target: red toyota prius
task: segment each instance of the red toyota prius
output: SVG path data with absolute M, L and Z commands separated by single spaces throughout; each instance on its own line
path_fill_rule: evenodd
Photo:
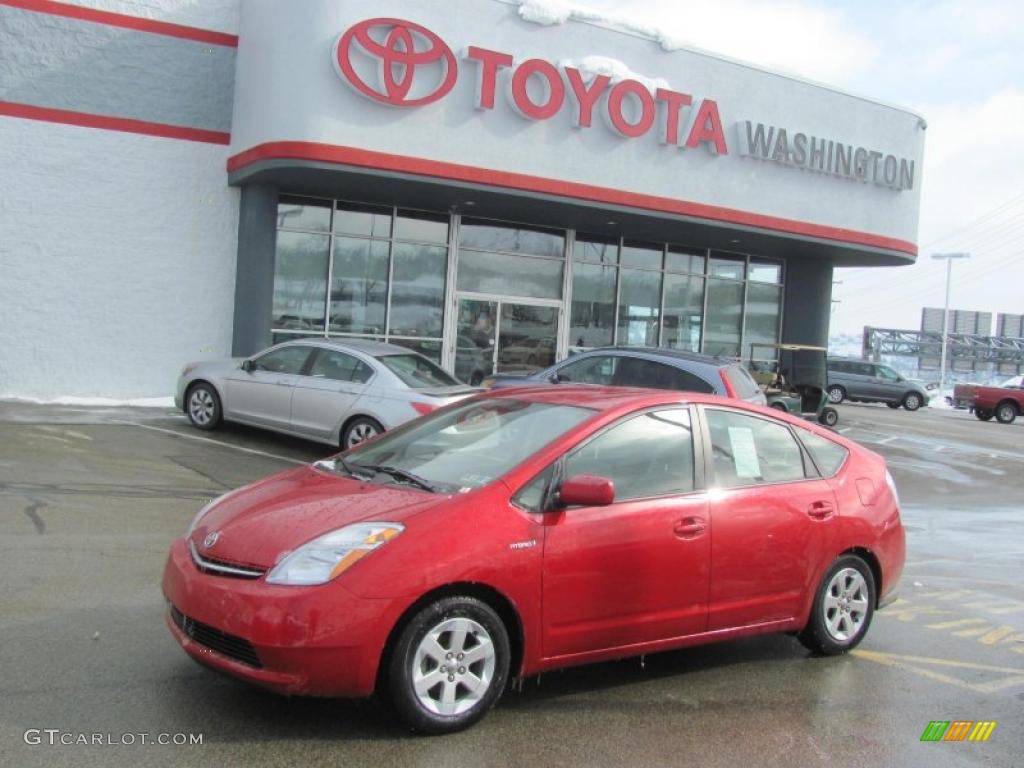
M 841 654 L 863 640 L 875 610 L 891 598 L 903 567 L 905 544 L 895 487 L 881 457 L 825 429 L 768 409 L 708 395 L 598 387 L 564 386 L 503 390 L 456 403 L 330 459 L 281 473 L 224 495 L 201 510 L 184 537 L 173 542 L 163 579 L 170 630 L 186 652 L 202 664 L 283 693 L 346 697 L 384 696 L 411 729 L 435 733 L 453 731 L 474 723 L 494 705 L 510 679 L 556 668 L 771 632 L 791 632 L 813 652 Z

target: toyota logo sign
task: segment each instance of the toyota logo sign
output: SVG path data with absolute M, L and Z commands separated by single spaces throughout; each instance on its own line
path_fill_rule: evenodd
M 394 18 L 373 18 L 356 24 L 339 37 L 334 48 L 334 64 L 340 75 L 358 92 L 381 103 L 397 106 L 420 106 L 440 100 L 454 87 L 458 72 L 456 59 L 449 47 L 433 32 L 418 24 Z

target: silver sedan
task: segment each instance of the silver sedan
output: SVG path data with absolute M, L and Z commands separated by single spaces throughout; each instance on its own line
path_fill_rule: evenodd
M 345 450 L 378 434 L 435 409 L 479 391 L 460 383 L 429 359 L 401 346 L 369 341 L 324 338 L 287 341 L 250 357 L 187 364 L 178 379 L 175 404 L 184 411 L 194 426 L 208 431 L 226 420 L 261 427 L 338 446 Z

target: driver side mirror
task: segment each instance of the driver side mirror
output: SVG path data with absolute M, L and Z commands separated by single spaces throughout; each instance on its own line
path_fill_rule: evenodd
M 613 503 L 615 495 L 614 483 L 611 479 L 594 475 L 576 475 L 566 480 L 561 484 L 558 494 L 558 502 L 564 506 L 606 506 Z
M 548 381 L 552 384 L 558 384 L 570 380 L 568 376 L 555 372 L 548 376 Z
M 242 361 L 241 368 L 242 370 L 250 374 L 256 367 L 255 363 L 251 360 L 246 360 Z

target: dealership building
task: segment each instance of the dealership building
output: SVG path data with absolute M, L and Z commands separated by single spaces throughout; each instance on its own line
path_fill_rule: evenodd
M 595 18 L 576 20 L 536 2 L 507 1 L 192 0 L 0 0 L 0 397 L 100 396 L 125 398 L 169 395 L 184 362 L 251 353 L 279 340 L 323 335 L 385 340 L 417 350 L 468 380 L 499 370 L 538 368 L 581 349 L 607 345 L 659 346 L 748 359 L 752 342 L 827 344 L 833 267 L 909 264 L 915 260 L 926 121 L 908 110 L 694 49 Z

